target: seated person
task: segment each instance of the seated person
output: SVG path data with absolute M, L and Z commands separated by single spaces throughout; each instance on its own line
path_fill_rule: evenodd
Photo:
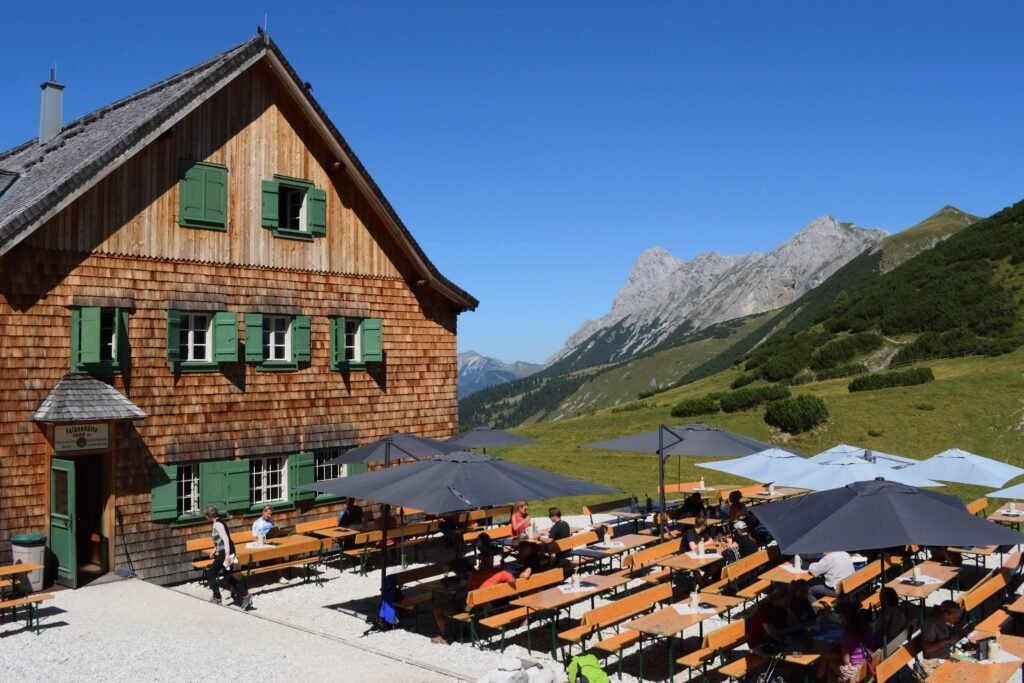
M 713 536 L 709 530 L 706 517 L 701 516 L 696 518 L 694 525 L 684 531 L 684 539 L 683 543 L 684 549 L 693 552 L 697 552 L 700 541 L 704 541 L 706 546 L 714 546 Z
M 738 490 L 734 490 L 729 495 L 729 514 L 728 516 L 730 523 L 734 523 L 745 516 L 748 512 L 746 505 L 742 501 L 742 495 Z
M 950 659 L 952 647 L 963 635 L 964 631 L 955 627 L 962 614 L 962 610 L 956 602 L 948 600 L 934 607 L 929 618 L 925 621 L 920 633 L 921 645 L 922 665 L 929 674 L 946 660 Z
M 814 578 L 811 582 L 811 587 L 809 593 L 809 599 L 812 603 L 826 596 L 833 597 L 837 596 L 836 588 L 841 581 L 855 572 L 851 556 L 845 551 L 826 552 L 820 560 L 809 565 L 807 570 Z
M 887 586 L 882 589 L 880 596 L 880 613 L 876 623 L 876 638 L 877 642 L 887 643 L 897 637 L 908 625 L 908 618 L 900 606 L 899 597 L 895 590 Z
M 337 526 L 342 527 L 356 527 L 361 525 L 363 520 L 363 511 L 361 507 L 355 504 L 355 500 L 351 498 L 346 498 L 343 502 L 337 518 Z
M 737 561 L 742 557 L 740 549 L 736 542 L 731 534 L 724 534 L 718 538 L 718 548 L 723 558 L 723 562 L 726 566 Z
M 435 595 L 434 606 L 433 610 L 438 631 L 438 635 L 432 639 L 432 642 L 443 644 L 450 644 L 451 640 L 448 636 L 448 629 L 451 615 L 465 610 L 467 590 L 461 588 L 447 595 L 441 594 Z M 467 579 L 473 573 L 473 565 L 464 558 L 459 558 L 454 566 L 455 580 Z
M 791 583 L 791 595 L 790 607 L 797 625 L 803 627 L 808 627 L 814 624 L 817 616 L 816 612 L 809 599 L 809 582 L 803 579 L 799 579 Z
M 541 536 L 546 540 L 551 541 L 557 541 L 571 536 L 571 530 L 568 523 L 562 520 L 562 514 L 559 508 L 555 507 L 551 507 L 548 512 L 548 516 L 552 524 L 549 530 Z
M 703 498 L 699 492 L 694 492 L 688 496 L 678 510 L 678 516 L 706 516 L 707 508 Z
M 843 625 L 843 633 L 837 649 L 821 657 L 819 672 L 827 673 L 827 680 L 839 683 L 854 683 L 861 679 L 862 669 L 870 660 L 876 647 L 873 634 L 869 626 L 869 620 L 864 611 L 852 604 L 845 604 L 840 609 Z
M 529 509 L 528 502 L 521 501 L 516 503 L 514 512 L 511 517 L 511 534 L 512 538 L 517 538 L 527 531 L 530 524 Z
M 386 521 L 387 528 L 389 531 L 398 527 L 397 519 L 393 515 L 389 514 Z M 383 531 L 385 527 L 385 521 L 383 516 L 379 515 L 374 522 L 374 527 L 376 531 Z M 388 547 L 393 546 L 395 542 L 389 533 L 389 537 L 387 540 Z
M 252 534 L 254 538 L 264 537 L 265 538 L 274 526 L 272 519 L 272 509 L 269 505 L 263 508 L 262 515 L 254 521 L 252 527 Z
M 756 553 L 759 549 L 759 543 L 749 534 L 747 523 L 742 520 L 738 520 L 733 525 L 735 541 L 740 551 L 741 557 L 745 557 Z
M 507 571 L 517 578 L 527 579 L 534 573 L 542 569 L 546 559 L 536 543 L 523 543 L 518 546 L 515 555 L 515 559 L 511 561 L 506 561 L 504 565 Z
M 777 587 L 770 596 L 761 602 L 746 623 L 746 639 L 751 651 L 758 649 L 769 639 L 784 640 L 787 634 L 793 631 L 796 626 L 796 622 L 789 607 L 791 597 L 789 589 L 785 587 Z

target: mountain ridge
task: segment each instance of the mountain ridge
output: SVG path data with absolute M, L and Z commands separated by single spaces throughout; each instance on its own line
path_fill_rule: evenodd
M 457 353 L 458 375 L 458 393 L 460 399 L 491 386 L 528 377 L 541 369 L 543 365 L 519 361 L 508 363 L 492 357 L 485 356 L 475 351 L 470 351 Z

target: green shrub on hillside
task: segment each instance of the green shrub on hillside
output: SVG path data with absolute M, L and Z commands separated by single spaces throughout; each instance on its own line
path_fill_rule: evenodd
M 634 401 L 622 405 L 616 406 L 611 409 L 611 413 L 615 414 L 620 413 L 637 411 L 648 408 L 653 407 L 653 404 L 643 401 Z
M 810 362 L 811 369 L 818 371 L 827 369 L 849 361 L 857 355 L 874 351 L 880 348 L 883 344 L 882 338 L 874 333 L 862 332 L 838 337 L 822 346 L 815 352 Z
M 753 408 L 767 401 L 788 398 L 791 394 L 789 389 L 781 385 L 776 384 L 762 387 L 747 387 L 723 394 L 718 401 L 723 412 L 736 412 Z
M 750 372 L 746 373 L 743 373 L 739 375 L 732 381 L 731 386 L 732 389 L 738 389 L 750 384 L 758 379 L 757 373 Z
M 810 371 L 811 370 L 803 369 L 792 378 L 786 381 L 785 383 L 790 386 L 796 386 L 810 383 L 816 381 L 816 374 Z
M 931 369 L 926 367 L 921 367 L 898 371 L 892 371 L 875 373 L 854 378 L 849 384 L 848 388 L 849 392 L 867 391 L 893 387 L 918 385 L 934 381 L 934 375 Z
M 825 422 L 828 418 L 829 412 L 825 403 L 821 398 L 807 394 L 790 398 L 771 401 L 767 405 L 764 419 L 766 423 L 791 434 L 798 434 L 809 430 L 816 426 Z
M 719 405 L 715 400 L 707 396 L 695 398 L 686 399 L 674 405 L 671 411 L 671 416 L 682 418 L 716 413 L 719 412 Z

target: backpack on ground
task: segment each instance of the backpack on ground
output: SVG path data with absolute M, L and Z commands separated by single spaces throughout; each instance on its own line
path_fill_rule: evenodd
M 588 655 L 582 655 L 573 657 L 567 668 L 568 679 L 569 683 L 610 683 L 610 679 L 601 667 L 598 658 L 594 655 L 590 654 Z

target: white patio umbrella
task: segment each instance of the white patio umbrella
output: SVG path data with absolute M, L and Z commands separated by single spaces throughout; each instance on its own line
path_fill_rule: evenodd
M 846 444 L 840 444 L 807 459 L 811 462 L 817 464 L 827 463 L 847 457 L 855 457 L 865 461 L 873 458 L 875 463 L 887 467 L 895 467 L 901 465 L 912 465 L 920 462 L 913 459 Z
M 956 448 L 951 448 L 907 468 L 906 471 L 925 477 L 942 481 L 963 483 L 996 488 L 1017 477 L 1024 474 L 1024 469 L 1005 463 Z
M 1024 483 L 1021 483 L 1001 490 L 986 494 L 986 497 L 991 498 L 999 498 L 1015 500 L 1024 500 Z
M 771 448 L 744 457 L 703 463 L 697 463 L 698 467 L 714 470 L 747 478 L 760 483 L 775 483 L 787 478 L 792 478 L 806 474 L 814 470 L 817 466 L 810 463 L 803 457 L 790 452 L 775 448 Z
M 879 478 L 892 482 L 918 487 L 941 487 L 945 485 L 911 473 L 904 469 L 897 469 L 853 458 L 839 461 L 846 464 L 827 463 L 816 465 L 814 470 L 807 474 L 775 481 L 776 484 L 818 491 L 833 489 L 861 481 L 871 481 Z

